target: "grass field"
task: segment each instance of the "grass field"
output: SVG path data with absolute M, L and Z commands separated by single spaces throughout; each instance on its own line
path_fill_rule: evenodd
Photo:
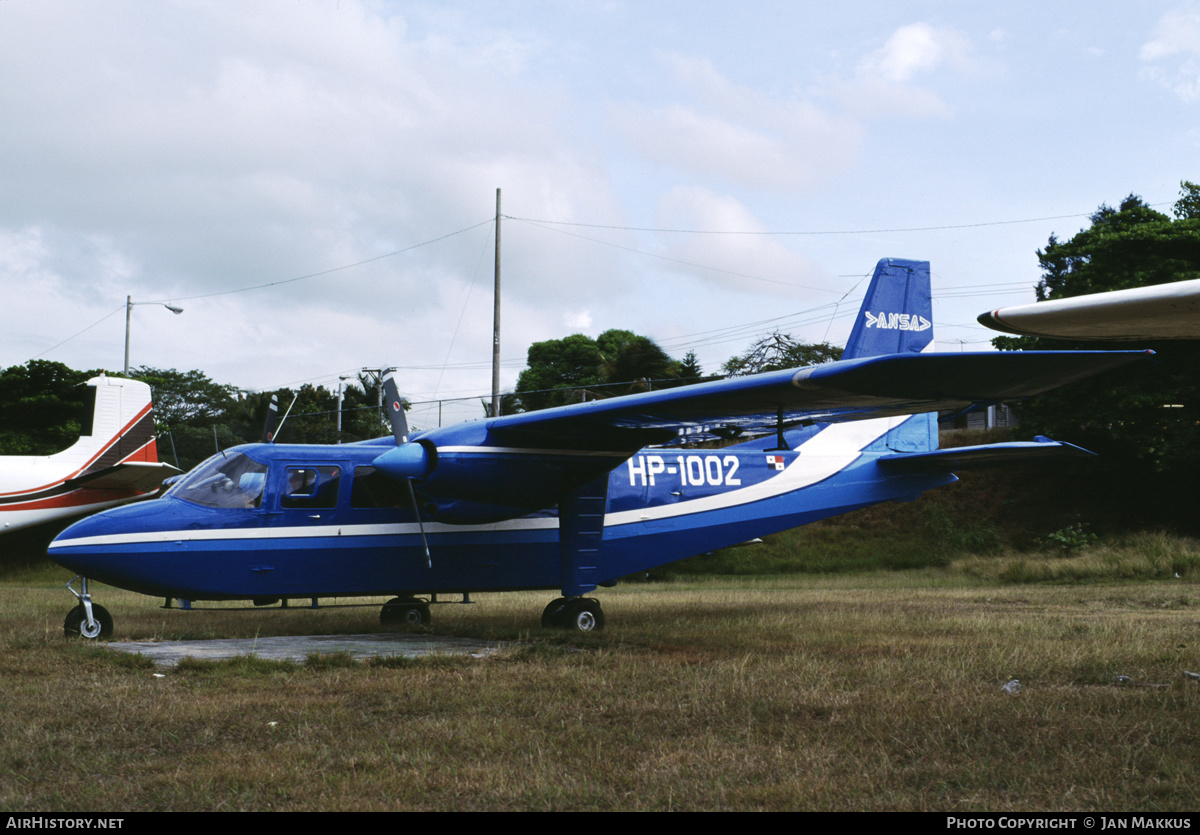
M 312 657 L 304 665 L 240 660 L 186 663 L 159 676 L 149 661 L 63 639 L 61 621 L 71 604 L 58 569 L 29 570 L 0 579 L 0 700 L 0 808 L 9 811 L 260 810 L 1031 810 L 1184 811 L 1200 808 L 1196 769 L 1200 738 L 1200 687 L 1182 672 L 1200 669 L 1200 595 L 1191 579 L 1083 584 L 1005 583 L 961 560 L 939 568 L 832 575 L 728 578 L 678 577 L 672 582 L 632 584 L 601 592 L 610 625 L 603 634 L 581 637 L 541 632 L 536 623 L 549 594 L 479 595 L 473 606 L 434 607 L 437 633 L 519 640 L 520 648 L 487 658 L 390 659 L 364 665 L 339 656 Z M 229 613 L 161 611 L 159 601 L 100 587 L 96 596 L 115 614 L 117 639 L 378 632 L 376 608 Z M 1030 568 L 1063 562 L 1015 556 Z M 1015 696 L 1000 690 L 1013 677 L 1023 686 Z

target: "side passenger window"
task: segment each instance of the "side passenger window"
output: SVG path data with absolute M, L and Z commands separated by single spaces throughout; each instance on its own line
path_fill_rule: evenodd
M 355 467 L 351 493 L 351 506 L 355 508 L 410 508 L 412 504 L 407 485 L 390 477 L 370 466 Z
M 340 482 L 341 471 L 339 467 L 325 466 L 323 467 L 288 467 L 286 471 L 284 491 L 281 497 L 281 508 L 333 508 L 337 506 L 338 489 Z

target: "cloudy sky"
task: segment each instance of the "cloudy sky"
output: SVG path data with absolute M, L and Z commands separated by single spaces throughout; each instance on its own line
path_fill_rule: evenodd
M 122 368 L 126 298 L 182 306 L 179 317 L 153 303 L 133 307 L 131 364 L 189 370 L 253 391 L 306 382 L 328 386 L 364 367 L 399 366 L 403 391 L 416 401 L 475 397 L 489 391 L 496 188 L 503 189 L 503 386 L 514 385 L 530 342 L 623 327 L 655 338 L 676 358 L 693 349 L 707 372 L 774 328 L 809 341 L 843 342 L 874 263 L 884 256 L 932 261 L 938 350 L 986 350 L 991 334 L 973 321 L 984 309 L 1033 301 L 1037 248 L 1085 227 L 1089 213 L 1132 192 L 1169 213 L 1183 179 L 1200 180 L 1200 4 L 1183 2 L 749 2 L 582 0 L 443 2 L 364 0 L 1 0 L 0 10 L 0 277 L 5 289 L 0 367 L 45 357 L 79 368 Z M 444 408 L 446 421 L 481 415 L 478 398 Z M 435 407 L 412 417 L 417 427 L 437 424 Z

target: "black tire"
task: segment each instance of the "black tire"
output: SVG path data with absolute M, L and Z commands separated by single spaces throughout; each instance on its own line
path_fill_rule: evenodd
M 550 602 L 545 608 L 541 617 L 541 625 L 543 629 L 557 629 L 566 628 L 566 623 L 563 618 L 563 614 L 567 605 L 570 601 L 566 598 L 560 597 Z
M 569 602 L 562 612 L 563 627 L 570 630 L 587 633 L 604 630 L 605 622 L 605 617 L 599 601 L 591 598 L 579 598 Z
M 92 609 L 94 619 L 99 628 L 97 632 L 90 632 L 87 628 L 87 614 L 83 604 L 79 604 L 69 612 L 64 622 L 64 635 L 69 638 L 82 638 L 86 640 L 106 640 L 111 637 L 113 630 L 113 620 L 109 612 L 103 607 L 93 602 Z
M 420 600 L 408 598 L 396 598 L 383 605 L 380 614 L 380 621 L 383 626 L 406 626 L 412 628 L 429 625 L 431 621 L 431 616 L 428 604 Z

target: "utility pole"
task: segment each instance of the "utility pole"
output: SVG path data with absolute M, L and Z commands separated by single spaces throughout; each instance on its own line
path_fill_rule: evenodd
M 500 407 L 499 379 L 500 371 L 500 326 L 501 282 L 501 188 L 496 188 L 495 243 L 494 292 L 494 316 L 493 339 L 492 368 L 492 390 L 491 409 L 492 417 L 499 417 Z
M 361 368 L 362 374 L 370 374 L 375 379 L 378 395 L 378 419 L 381 425 L 384 423 L 383 395 L 382 380 L 387 372 L 398 370 L 394 367 L 386 368 Z

